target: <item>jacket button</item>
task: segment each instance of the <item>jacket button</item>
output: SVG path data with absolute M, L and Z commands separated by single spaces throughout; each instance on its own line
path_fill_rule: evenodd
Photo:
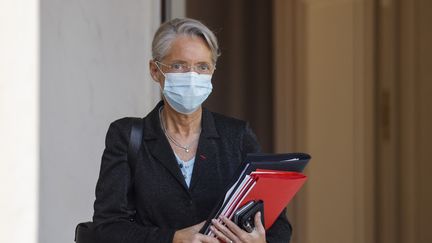
M 192 206 L 193 205 L 193 201 L 191 200 L 189 200 L 189 205 Z

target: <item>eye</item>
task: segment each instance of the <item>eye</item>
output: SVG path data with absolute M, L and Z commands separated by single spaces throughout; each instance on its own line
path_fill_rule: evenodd
M 183 68 L 184 65 L 179 63 L 175 63 L 171 65 L 171 69 L 173 70 L 180 71 L 178 70 L 183 70 L 184 66 Z
M 199 71 L 205 71 L 203 72 L 210 71 L 210 66 L 207 64 L 199 64 L 198 63 L 197 68 Z

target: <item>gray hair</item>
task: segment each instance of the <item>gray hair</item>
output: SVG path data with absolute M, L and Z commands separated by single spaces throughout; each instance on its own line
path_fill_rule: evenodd
M 164 23 L 163 23 L 156 32 L 153 39 L 152 44 L 152 55 L 153 59 L 161 61 L 167 54 L 169 50 L 174 39 L 180 35 L 196 36 L 202 38 L 207 44 L 212 54 L 212 58 L 213 64 L 216 64 L 217 59 L 220 55 L 217 39 L 214 33 L 210 29 L 200 22 L 200 21 L 188 18 L 184 18 L 180 19 L 177 18 Z

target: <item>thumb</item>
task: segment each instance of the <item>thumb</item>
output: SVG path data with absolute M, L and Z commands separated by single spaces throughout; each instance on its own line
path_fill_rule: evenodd
M 262 223 L 261 218 L 261 213 L 260 211 L 255 214 L 254 222 L 255 220 L 255 226 L 256 230 L 260 233 L 265 233 L 265 229 Z
M 197 232 L 203 227 L 206 221 L 202 221 L 202 222 L 193 226 L 193 229 Z

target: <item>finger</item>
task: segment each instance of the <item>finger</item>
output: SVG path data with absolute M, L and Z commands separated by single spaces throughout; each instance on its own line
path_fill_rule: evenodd
M 255 224 L 255 229 L 260 233 L 265 233 L 265 229 L 262 223 L 261 218 L 261 212 L 257 212 L 255 215 L 255 220 L 254 218 Z
M 234 242 L 237 242 L 238 240 L 238 238 L 232 231 L 222 224 L 219 220 L 213 219 L 212 222 L 213 226 L 218 230 L 225 236 Z
M 197 235 L 200 242 L 205 243 L 219 243 L 219 240 L 214 237 L 209 236 L 201 234 L 199 234 Z
M 206 221 L 204 221 L 191 227 L 193 231 L 193 232 L 198 233 L 202 227 L 203 227 Z
M 239 227 L 233 222 L 225 216 L 222 216 L 222 220 L 226 225 L 229 229 L 231 231 L 237 236 L 242 236 L 242 234 L 247 233 L 247 232 L 243 230 Z
M 195 225 L 195 227 L 201 229 L 203 227 L 206 222 L 207 221 L 203 221 L 200 223 Z
M 225 242 L 229 243 L 233 241 L 225 235 L 214 226 L 211 226 L 210 228 L 212 232 L 216 235 L 216 237 L 224 242 Z

